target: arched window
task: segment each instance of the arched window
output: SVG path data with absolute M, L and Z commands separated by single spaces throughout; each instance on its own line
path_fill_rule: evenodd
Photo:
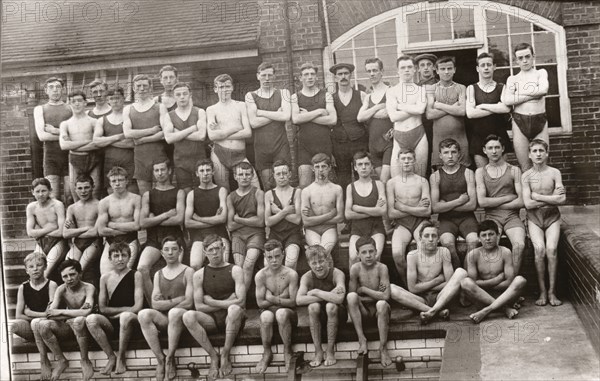
M 561 26 L 529 11 L 511 6 L 488 1 L 454 1 L 450 2 L 420 3 L 407 5 L 378 15 L 356 26 L 332 42 L 331 50 L 334 62 L 352 62 L 356 67 L 355 86 L 369 89 L 370 83 L 364 69 L 365 58 L 378 57 L 384 62 L 384 80 L 392 85 L 397 83 L 395 59 L 402 54 L 416 54 L 428 52 L 436 54 L 451 54 L 461 56 L 469 63 L 468 67 L 459 67 L 459 71 L 469 71 L 470 77 L 468 85 L 476 81 L 475 65 L 470 66 L 479 53 L 488 52 L 494 55 L 497 68 L 494 76 L 497 81 L 505 83 L 509 75 L 518 73 L 519 69 L 511 49 L 523 41 L 533 46 L 536 57 L 536 68 L 545 68 L 549 75 L 550 88 L 545 102 L 551 134 L 571 132 L 570 106 L 567 91 L 566 71 L 567 67 L 565 31 Z

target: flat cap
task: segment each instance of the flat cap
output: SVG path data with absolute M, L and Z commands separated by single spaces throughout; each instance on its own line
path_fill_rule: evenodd
M 424 53 L 426 54 L 421 54 L 415 57 L 415 62 L 418 64 L 420 60 L 426 59 L 431 61 L 434 65 L 437 60 L 438 59 L 436 55 L 429 53 Z
M 351 73 L 355 70 L 355 66 L 353 64 L 345 63 L 337 63 L 329 68 L 329 70 L 332 74 L 336 74 L 336 71 L 341 68 L 347 68 Z

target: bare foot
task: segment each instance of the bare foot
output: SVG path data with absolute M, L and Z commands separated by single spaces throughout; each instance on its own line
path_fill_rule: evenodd
M 57 365 L 55 369 L 52 372 L 51 377 L 51 381 L 55 381 L 59 379 L 61 374 L 68 368 L 68 361 L 64 358 L 62 359 L 57 361 Z
M 221 358 L 221 362 L 220 373 L 222 377 L 224 377 L 232 373 L 232 366 L 230 361 L 229 356 L 222 355 Z
M 52 373 L 51 365 L 47 358 L 44 359 L 45 356 L 42 356 L 41 361 L 41 372 L 40 376 L 41 380 L 46 381 L 51 379 Z
M 164 356 L 163 358 L 157 359 L 158 363 L 156 369 L 156 380 L 159 381 L 164 380 L 165 372 L 165 363 Z
M 286 373 L 289 369 L 289 368 L 292 356 L 292 353 L 293 352 L 284 350 L 284 355 L 285 367 Z
M 549 299 L 549 304 L 552 306 L 557 306 L 562 305 L 562 301 L 559 300 L 553 293 L 549 293 L 548 297 Z
M 315 352 L 315 355 L 313 361 L 310 362 L 310 366 L 312 367 L 316 367 L 320 366 L 323 362 L 324 355 L 322 350 L 317 352 Z
M 327 351 L 324 363 L 325 366 L 330 366 L 334 365 L 337 361 L 335 357 L 335 352 L 331 351 Z
M 106 366 L 100 371 L 101 374 L 106 375 L 110 375 L 112 371 L 115 367 L 117 360 L 116 356 L 113 355 L 108 358 L 108 362 Z
M 126 362 L 125 358 L 121 358 L 120 355 L 117 359 L 115 370 L 114 369 L 115 374 L 121 374 L 126 372 L 127 370 L 126 366 Z
M 264 373 L 266 370 L 272 359 L 273 355 L 272 356 L 272 351 L 268 350 L 270 351 L 264 351 L 262 358 L 256 366 L 256 371 L 259 373 Z
M 94 371 L 93 366 L 90 360 L 89 359 L 87 360 L 82 360 L 81 363 L 83 378 L 84 381 L 88 381 L 89 380 L 93 377 Z
M 207 376 L 209 381 L 213 381 L 216 380 L 219 374 L 219 359 L 218 355 L 213 356 L 215 357 L 211 357 L 211 365 L 209 369 L 208 376 Z
M 173 357 L 167 356 L 165 361 L 166 369 L 165 374 L 166 372 L 166 377 L 168 380 L 172 380 L 176 378 L 177 372 L 175 361 Z
M 388 351 L 386 347 L 382 347 L 381 349 L 380 347 L 381 358 L 381 362 L 382 366 L 386 367 L 392 364 L 393 361 L 392 360 L 389 355 Z
M 472 314 L 469 316 L 472 321 L 477 324 L 481 322 L 487 315 L 487 312 L 483 310 L 481 310 L 477 312 Z
M 359 347 L 357 351 L 358 354 L 367 354 L 368 352 L 368 347 L 366 338 L 361 340 L 359 340 Z
M 505 309 L 505 314 L 509 320 L 510 319 L 511 319 L 518 315 L 518 310 L 513 308 L 508 307 L 506 308 Z
M 421 312 L 420 315 L 420 321 L 421 325 L 427 325 L 432 320 L 435 315 L 433 314 L 429 311 L 425 312 Z
M 544 291 L 544 293 L 541 293 L 539 297 L 536 301 L 535 304 L 539 306 L 544 306 L 546 305 L 548 301 L 547 295 Z
M 523 297 L 519 297 L 514 303 L 512 308 L 517 309 L 517 310 L 520 309 L 522 305 L 525 300 L 525 298 Z
M 438 316 L 443 320 L 448 320 L 450 316 L 450 311 L 447 309 L 443 309 L 443 310 L 439 312 Z

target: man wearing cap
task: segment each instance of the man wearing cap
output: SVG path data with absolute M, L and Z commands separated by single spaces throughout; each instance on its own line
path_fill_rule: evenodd
M 358 122 L 357 117 L 359 111 L 366 94 L 359 90 L 354 89 L 351 82 L 352 74 L 355 69 L 354 65 L 346 63 L 339 63 L 329 68 L 331 73 L 335 75 L 335 81 L 337 84 L 337 91 L 333 96 L 335 108 L 338 116 L 337 123 L 333 129 L 333 151 L 337 167 L 338 184 L 344 189 L 350 184 L 352 177 L 352 157 L 355 152 L 368 149 L 368 135 L 363 124 Z
M 429 53 L 416 55 L 415 59 L 419 78 L 418 85 L 427 88 L 428 85 L 433 85 L 439 81 L 436 75 L 435 63 L 437 60 L 437 56 Z M 422 122 L 428 142 L 428 152 L 432 152 L 433 134 L 433 121 L 426 118 L 426 114 L 422 114 Z M 431 156 L 428 155 L 427 160 L 427 172 L 430 172 L 431 166 Z

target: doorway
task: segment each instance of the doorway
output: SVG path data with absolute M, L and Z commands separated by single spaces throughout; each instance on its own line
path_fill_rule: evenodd
M 466 49 L 462 50 L 432 51 L 426 52 L 435 54 L 439 58 L 446 56 L 453 56 L 456 60 L 456 72 L 454 76 L 454 81 L 467 86 L 478 82 L 478 75 L 476 68 L 477 49 Z

